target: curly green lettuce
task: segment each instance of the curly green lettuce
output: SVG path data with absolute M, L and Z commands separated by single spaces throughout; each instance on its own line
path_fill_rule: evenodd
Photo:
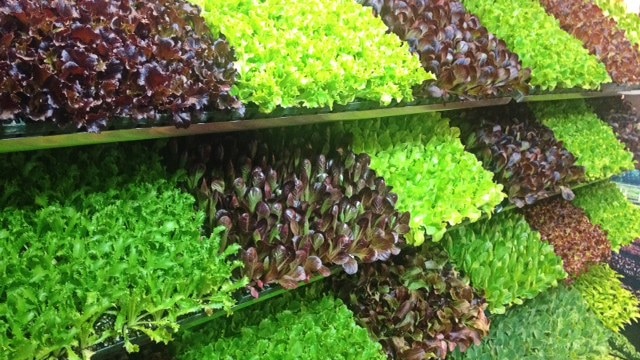
M 319 0 L 311 4 L 299 1 L 275 0 L 256 1 L 244 0 L 189 0 L 203 8 L 203 15 L 214 32 L 222 32 L 236 51 L 237 59 L 235 63 L 240 75 L 239 83 L 234 87 L 232 93 L 244 101 L 256 103 L 262 112 L 270 112 L 278 106 L 315 108 L 350 103 L 357 99 L 389 104 L 393 101 L 413 100 L 412 88 L 429 79 L 435 79 L 433 75 L 424 71 L 418 57 L 411 54 L 406 46 L 393 34 L 386 34 L 386 26 L 368 10 L 352 0 Z

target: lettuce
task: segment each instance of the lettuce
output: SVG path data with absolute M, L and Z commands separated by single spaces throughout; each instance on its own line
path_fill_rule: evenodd
M 443 118 L 437 113 L 428 113 L 419 115 L 343 123 L 340 132 L 353 135 L 353 150 L 357 153 L 363 152 L 371 155 L 371 167 L 379 171 L 398 196 L 397 208 L 411 213 L 410 225 L 413 230 L 407 240 L 410 244 L 419 245 L 424 241 L 424 233 L 437 241 L 441 239 L 447 227 L 460 223 L 466 220 L 477 221 L 483 213 L 490 213 L 506 196 L 501 192 L 502 186 L 492 182 L 493 174 L 483 169 L 482 164 L 471 154 L 465 151 L 459 138 L 460 134 L 459 129 L 450 127 L 448 119 Z
M 445 235 L 444 246 L 455 264 L 469 276 L 475 289 L 483 290 L 492 313 L 504 313 L 506 308 L 514 304 L 522 304 L 523 300 L 533 298 L 546 289 L 559 285 L 557 281 L 568 277 L 562 266 L 562 260 L 555 254 L 552 246 L 542 241 L 539 234 L 531 229 L 522 215 L 510 212 L 497 215 L 489 220 L 467 225 L 452 230 Z
M 589 271 L 578 278 L 575 283 L 575 287 L 580 291 L 588 306 L 604 324 L 608 328 L 615 332 L 620 332 L 624 326 L 640 319 L 640 302 L 633 293 L 623 287 L 621 280 L 622 276 L 605 264 L 592 267 Z
M 342 302 L 329 296 L 321 297 L 309 291 L 301 293 L 297 291 L 288 293 L 281 297 L 257 305 L 238 313 L 231 319 L 219 318 L 198 331 L 184 333 L 175 346 L 178 360 L 249 359 L 253 360 L 264 359 L 283 360 L 292 359 L 346 359 L 381 360 L 385 358 L 380 345 L 371 339 L 366 330 L 356 324 L 353 315 Z
M 551 102 L 543 104 L 532 104 L 531 107 L 539 121 L 552 130 L 557 139 L 564 143 L 567 149 L 576 156 L 578 165 L 585 167 L 587 180 L 595 180 L 607 178 L 625 171 L 634 169 L 633 154 L 626 150 L 624 145 L 617 139 L 612 129 L 598 118 L 586 105 L 583 99 L 559 102 Z
M 508 47 L 519 55 L 523 66 L 532 68 L 532 75 L 531 84 L 545 90 L 553 90 L 557 88 L 569 88 L 580 87 L 586 89 L 598 89 L 601 84 L 612 82 L 604 66 L 596 57 L 589 54 L 580 41 L 563 31 L 556 20 L 546 13 L 544 9 L 537 0 L 463 0 L 464 5 L 472 13 L 478 16 L 483 23 L 489 30 L 505 41 Z
M 234 47 L 238 58 L 236 65 L 241 79 L 232 92 L 245 102 L 252 102 L 258 105 L 263 112 L 269 112 L 278 107 L 331 107 L 335 104 L 346 104 L 358 99 L 388 104 L 394 101 L 413 100 L 412 88 L 433 76 L 422 69 L 419 59 L 411 54 L 393 34 L 385 34 L 386 27 L 367 10 L 352 0 L 319 0 L 312 4 L 298 1 L 274 0 L 259 1 L 241 0 L 189 0 L 204 9 L 203 14 L 214 33 L 222 32 Z
M 630 244 L 640 237 L 640 209 L 632 204 L 628 200 L 614 183 L 606 182 L 579 189 L 576 192 L 575 205 L 583 209 L 593 223 L 600 225 L 606 233 L 614 252 L 619 252 L 621 248 Z
M 471 360 L 520 359 L 537 360 L 560 359 L 574 359 L 595 360 L 606 359 L 610 351 L 608 340 L 610 333 L 587 307 L 579 291 L 562 286 L 545 292 L 521 306 L 512 308 L 505 315 L 493 317 L 492 330 L 487 340 L 480 347 L 473 347 L 464 354 L 454 353 L 453 360 L 467 359 Z

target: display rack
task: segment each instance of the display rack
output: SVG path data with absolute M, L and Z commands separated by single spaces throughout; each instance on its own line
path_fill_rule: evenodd
M 237 304 L 232 308 L 232 312 L 234 312 L 250 307 L 264 301 L 281 295 L 290 290 L 287 290 L 277 285 L 261 292 L 259 297 L 255 298 L 249 295 L 243 297 L 239 299 Z M 178 322 L 180 326 L 180 331 L 189 330 L 207 323 L 228 314 L 223 310 L 219 310 L 211 314 L 202 312 L 186 317 Z M 124 352 L 124 341 L 120 341 L 100 349 L 94 353 L 92 360 L 102 360 Z M 497 206 L 493 212 L 495 214 L 503 213 L 517 209 L 517 207 L 506 199 L 503 203 Z M 607 178 L 598 180 L 576 184 L 570 188 L 573 190 L 611 180 Z M 142 346 L 146 345 L 151 343 L 151 339 L 145 335 L 141 335 L 132 340 L 133 343 Z M 465 221 L 447 228 L 445 232 L 449 232 L 455 229 L 470 224 L 470 220 Z M 325 278 L 322 276 L 316 276 L 308 282 L 299 283 L 298 288 Z M 335 266 L 331 268 L 331 275 L 335 275 L 343 269 L 339 266 Z M 489 215 L 485 213 L 476 221 L 480 221 L 489 218 Z M 562 192 L 557 192 L 544 199 L 552 198 L 560 195 Z
M 217 133 L 254 130 L 279 127 L 296 126 L 343 121 L 347 121 L 445 111 L 505 105 L 512 101 L 525 102 L 550 101 L 640 94 L 640 88 L 639 87 L 605 86 L 599 91 L 574 91 L 546 94 L 518 95 L 471 101 L 458 101 L 418 105 L 402 105 L 380 108 L 357 110 L 342 110 L 303 114 L 297 114 L 295 109 L 285 109 L 284 113 L 289 115 L 273 117 L 259 114 L 256 118 L 221 121 L 216 114 L 206 114 L 204 118 L 207 122 L 193 124 L 187 128 L 177 128 L 171 125 L 129 128 L 103 131 L 99 133 L 75 132 L 58 134 L 51 130 L 55 134 L 47 134 L 41 130 L 35 135 L 28 130 L 22 129 L 0 132 L 0 153 L 15 152 L 87 145 L 177 137 Z M 341 109 L 357 108 L 348 106 L 341 106 Z
M 23 151 L 108 143 L 198 135 L 205 134 L 255 130 L 269 128 L 306 125 L 342 121 L 347 121 L 444 111 L 504 105 L 508 104 L 512 98 L 508 97 L 490 99 L 474 101 L 461 101 L 435 104 L 402 106 L 365 110 L 347 111 L 302 115 L 295 115 L 272 118 L 262 118 L 247 120 L 240 120 L 224 121 L 193 124 L 186 129 L 178 128 L 174 126 L 164 126 L 128 129 L 104 131 L 98 134 L 82 132 L 55 135 L 15 137 L 0 139 L 0 153 Z

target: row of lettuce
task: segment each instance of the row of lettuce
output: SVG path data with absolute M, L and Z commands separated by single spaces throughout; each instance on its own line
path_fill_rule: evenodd
M 245 116 L 245 103 L 267 114 L 278 108 L 329 108 L 362 100 L 384 105 L 409 102 L 426 98 L 447 99 L 453 98 L 471 99 L 529 93 L 531 86 L 544 91 L 575 88 L 596 89 L 607 83 L 638 85 L 640 81 L 640 54 L 638 50 L 640 19 L 624 12 L 621 0 L 573 0 L 569 2 L 527 0 L 509 1 L 470 0 L 441 2 L 321 0 L 312 8 L 300 2 L 233 0 L 125 1 L 107 7 L 101 1 L 87 0 L 61 5 L 30 0 L 5 2 L 0 7 L 0 121 L 7 126 L 20 121 L 53 123 L 94 132 L 109 128 L 117 117 L 128 117 L 135 123 L 169 122 L 181 127 L 206 120 L 205 111 L 219 110 L 227 116 Z
M 552 109 L 533 107 L 538 123 L 529 108 L 516 106 L 491 112 L 460 130 L 439 114 L 345 123 L 323 127 L 283 129 L 172 140 L 165 144 L 153 142 L 4 155 L 0 165 L 0 244 L 0 272 L 6 281 L 0 284 L 0 355 L 13 359 L 45 358 L 51 356 L 88 357 L 98 348 L 123 340 L 130 352 L 138 349 L 131 339 L 144 333 L 157 343 L 170 340 L 182 317 L 198 312 L 231 311 L 240 295 L 250 294 L 257 298 L 262 290 L 277 284 L 290 290 L 315 276 L 329 276 L 332 267 L 341 267 L 347 275 L 337 287 L 348 291 L 342 296 L 361 305 L 354 311 L 370 328 L 389 354 L 422 353 L 443 357 L 458 344 L 464 349 L 487 335 L 486 303 L 491 313 L 501 313 L 567 278 L 576 279 L 640 236 L 639 212 L 609 182 L 572 191 L 571 187 L 585 181 L 605 178 L 634 166 L 631 155 L 608 127 L 581 102 L 546 105 Z M 507 197 L 525 212 L 500 214 L 479 223 Z M 636 315 L 626 305 L 617 317 L 606 315 L 616 328 Z M 450 264 L 464 271 L 482 296 L 478 295 Z M 580 209 L 559 199 L 541 200 L 556 193 L 573 200 Z M 377 318 L 373 309 L 385 308 L 389 318 Z M 553 135 L 567 137 L 567 150 Z M 592 309 L 606 311 L 596 299 Z M 423 245 L 420 255 L 409 245 Z M 468 150 L 462 143 L 460 134 L 465 134 Z M 450 229 L 468 220 L 472 224 Z
M 442 243 L 427 242 L 422 248 L 408 248 L 388 261 L 364 264 L 358 276 L 337 275 L 321 288 L 306 289 L 304 296 L 294 292 L 285 296 L 305 298 L 275 300 L 274 305 L 258 306 L 238 315 L 238 319 L 220 319 L 200 329 L 183 333 L 166 351 L 177 359 L 220 359 L 240 356 L 291 359 L 303 356 L 314 359 L 336 358 L 445 359 L 518 359 L 523 358 L 640 359 L 640 354 L 619 331 L 626 325 L 640 318 L 640 302 L 620 281 L 621 276 L 605 264 L 612 249 L 604 236 L 591 240 L 593 233 L 603 230 L 589 222 L 584 212 L 562 200 L 543 201 L 524 212 L 500 214 L 489 220 L 450 231 Z M 325 304 L 316 310 L 317 302 L 337 304 L 340 313 L 348 308 L 344 319 L 326 322 Z M 583 189 L 605 195 L 620 194 L 612 183 Z M 367 341 L 354 323 L 368 330 L 372 340 Z M 540 213 L 548 213 L 547 224 L 534 217 Z M 616 215 L 625 214 L 625 209 L 617 209 Z M 347 331 L 355 333 L 353 337 L 342 335 Z M 635 208 L 635 223 L 640 214 Z M 588 197 L 580 192 L 577 198 Z M 578 260 L 584 254 L 588 259 Z

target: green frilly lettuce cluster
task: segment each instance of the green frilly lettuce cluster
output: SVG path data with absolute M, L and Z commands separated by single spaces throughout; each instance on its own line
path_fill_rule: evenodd
M 635 169 L 633 156 L 616 137 L 613 129 L 597 117 L 587 106 L 584 100 L 571 100 L 573 101 L 553 102 L 532 105 L 532 109 L 538 120 L 551 129 L 558 140 L 564 143 L 567 149 L 576 156 L 578 165 L 585 167 L 587 180 L 595 180 L 607 178 L 625 171 Z
M 589 271 L 578 278 L 575 283 L 575 287 L 580 291 L 588 306 L 604 324 L 608 328 L 618 333 L 626 324 L 630 324 L 634 321 L 640 319 L 640 304 L 635 295 L 623 287 L 621 280 L 622 276 L 605 264 L 600 264 L 591 268 Z
M 462 0 L 467 10 L 478 16 L 487 29 L 506 42 L 509 48 L 520 56 L 523 67 L 529 67 L 533 70 L 531 84 L 545 90 L 552 90 L 556 88 L 570 88 L 579 87 L 587 89 L 597 89 L 601 84 L 612 82 L 605 67 L 596 57 L 589 54 L 588 50 L 584 48 L 581 42 L 562 30 L 557 20 L 547 13 L 537 0 Z
M 418 57 L 410 54 L 408 47 L 402 44 L 395 34 L 386 34 L 386 26 L 367 9 L 352 0 L 320 0 L 310 3 L 299 1 L 275 0 L 256 1 L 250 0 L 189 0 L 203 9 L 203 15 L 214 32 L 221 32 L 234 48 L 237 56 L 236 66 L 241 77 L 232 92 L 244 102 L 252 102 L 258 105 L 263 112 L 269 112 L 278 107 L 305 107 L 312 108 L 351 103 L 357 99 L 389 104 L 393 101 L 413 100 L 412 88 L 429 79 L 435 79 L 433 75 L 424 71 Z
M 460 129 L 449 126 L 449 120 L 441 117 L 439 113 L 427 113 L 418 115 L 342 123 L 342 132 L 353 134 L 353 149 L 355 153 L 366 153 L 371 155 L 371 168 L 384 178 L 398 196 L 397 208 L 411 213 L 410 225 L 412 232 L 407 238 L 408 242 L 414 245 L 420 245 L 425 239 L 425 233 L 436 241 L 440 241 L 448 226 L 458 224 L 465 220 L 477 221 L 483 213 L 491 213 L 494 209 L 505 197 L 502 186 L 493 182 L 493 174 L 483 168 L 474 155 L 465 151 L 459 137 Z

